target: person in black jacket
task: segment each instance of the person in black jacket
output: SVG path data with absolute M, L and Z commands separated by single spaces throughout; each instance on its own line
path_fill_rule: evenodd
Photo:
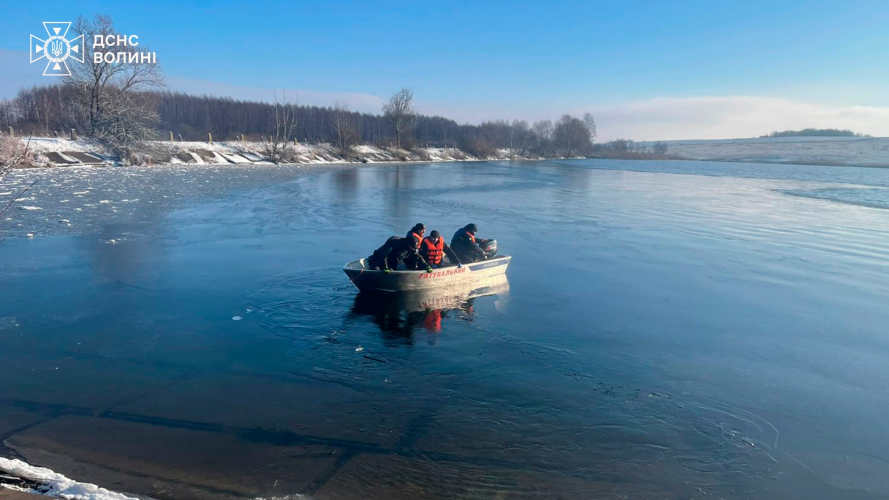
M 475 236 L 478 230 L 476 224 L 469 224 L 456 232 L 453 237 L 450 246 L 457 255 L 461 262 L 473 262 L 485 259 L 485 253 L 479 245 L 479 243 L 484 243 L 489 240 L 483 239 L 477 239 Z
M 387 273 L 391 270 L 397 268 L 399 262 L 403 262 L 407 259 L 412 259 L 416 262 L 429 273 L 432 273 L 432 268 L 418 252 L 417 246 L 409 239 L 393 236 L 388 239 L 384 245 L 374 251 L 373 255 L 367 258 L 368 265 L 371 270 L 381 270 Z
M 421 223 L 416 223 L 406 235 L 405 238 L 414 242 L 419 252 L 425 233 L 425 225 Z M 419 261 L 409 256 L 404 262 L 406 267 L 413 270 L 422 269 Z

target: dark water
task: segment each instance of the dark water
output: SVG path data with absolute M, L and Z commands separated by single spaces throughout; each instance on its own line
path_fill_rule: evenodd
M 0 421 L 1 453 L 113 489 L 161 498 L 267 498 L 301 494 L 316 498 L 741 498 L 772 499 L 889 498 L 889 210 L 889 171 L 873 169 L 676 162 L 567 161 L 344 167 L 185 167 L 28 172 L 4 181 L 0 192 L 15 192 L 35 178 L 42 180 L 0 220 L 7 237 L 0 247 Z M 473 221 L 512 258 L 507 283 L 454 298 L 384 300 L 358 294 L 339 268 L 420 221 L 446 235 Z

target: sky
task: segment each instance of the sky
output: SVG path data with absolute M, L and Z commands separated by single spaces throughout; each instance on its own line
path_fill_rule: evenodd
M 43 21 L 73 21 L 80 15 L 111 14 L 118 32 L 137 35 L 141 44 L 156 52 L 170 90 L 269 101 L 276 90 L 298 96 L 302 104 L 328 105 L 342 99 L 359 111 L 378 112 L 387 97 L 402 87 L 412 87 L 419 111 L 470 123 L 496 119 L 556 119 L 563 114 L 595 114 L 601 140 L 624 138 L 639 140 L 704 139 L 755 137 L 776 130 L 807 128 L 845 128 L 876 136 L 889 136 L 889 1 L 826 0 L 742 1 L 713 0 L 573 2 L 469 1 L 427 2 L 262 1 L 176 2 L 66 1 L 16 2 L 7 0 L 0 10 L 0 99 L 13 97 L 21 87 L 57 82 L 56 78 L 41 76 L 46 62 L 29 63 L 29 35 L 44 36 Z

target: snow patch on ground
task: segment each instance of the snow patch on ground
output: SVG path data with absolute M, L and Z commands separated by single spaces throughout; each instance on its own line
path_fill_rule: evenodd
M 135 497 L 132 497 L 105 489 L 93 484 L 77 482 L 49 469 L 32 466 L 20 460 L 13 460 L 0 457 L 0 470 L 18 477 L 31 480 L 41 484 L 39 488 L 24 490 L 33 493 L 54 497 L 59 497 L 72 500 L 139 500 Z M 22 488 L 9 488 L 20 490 Z
M 101 142 L 85 138 L 79 138 L 75 140 L 71 140 L 66 138 L 44 137 L 31 137 L 29 144 L 27 138 L 21 138 L 22 142 L 28 143 L 28 148 L 30 152 L 45 154 L 51 152 L 62 152 L 67 151 L 82 152 L 86 153 L 95 152 L 102 154 L 108 153 L 107 149 Z

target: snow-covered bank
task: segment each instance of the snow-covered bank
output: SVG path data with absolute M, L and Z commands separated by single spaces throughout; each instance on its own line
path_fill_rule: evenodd
M 0 471 L 24 479 L 22 486 L 0 483 L 0 487 L 38 494 L 56 498 L 61 498 L 73 500 L 140 500 L 136 497 L 132 497 L 105 489 L 93 484 L 77 482 L 49 469 L 32 466 L 20 460 L 0 458 Z
M 68 500 L 150 500 L 150 497 L 134 497 L 102 488 L 90 483 L 83 483 L 70 479 L 63 475 L 46 468 L 36 467 L 19 460 L 0 457 L 0 491 L 6 489 Z M 269 497 L 256 497 L 255 500 L 310 500 L 307 496 L 299 494 L 292 494 L 283 496 Z
M 639 155 L 631 153 L 617 153 L 595 154 L 595 158 L 636 159 L 684 159 L 731 162 L 782 163 L 847 166 L 868 166 L 889 167 L 889 138 L 827 137 L 783 137 L 775 138 L 692 141 L 667 141 L 668 155 Z M 63 138 L 36 137 L 30 140 L 29 166 L 39 167 L 93 165 L 142 165 L 199 164 L 218 165 L 269 164 L 264 143 L 247 141 L 198 142 L 150 141 L 122 157 L 97 140 L 86 139 L 71 140 Z M 417 148 L 408 150 L 368 145 L 356 145 L 345 156 L 332 144 L 288 144 L 288 164 L 324 164 L 508 160 L 512 156 L 508 150 L 500 149 L 485 157 L 474 156 L 456 148 Z M 533 154 L 512 159 L 541 159 Z
M 267 145 L 262 142 L 238 141 L 205 142 L 187 141 L 180 142 L 164 141 L 150 141 L 121 158 L 99 141 L 87 139 L 75 139 L 38 137 L 31 138 L 29 146 L 30 166 L 41 167 L 95 164 L 119 165 L 206 164 L 218 165 L 233 164 L 269 164 L 266 149 Z M 288 144 L 288 163 L 301 164 L 368 163 L 471 161 L 480 159 L 455 148 L 417 148 L 410 150 L 364 145 L 354 146 L 345 156 L 332 144 Z M 499 151 L 493 157 L 484 159 L 508 159 L 508 151 Z

